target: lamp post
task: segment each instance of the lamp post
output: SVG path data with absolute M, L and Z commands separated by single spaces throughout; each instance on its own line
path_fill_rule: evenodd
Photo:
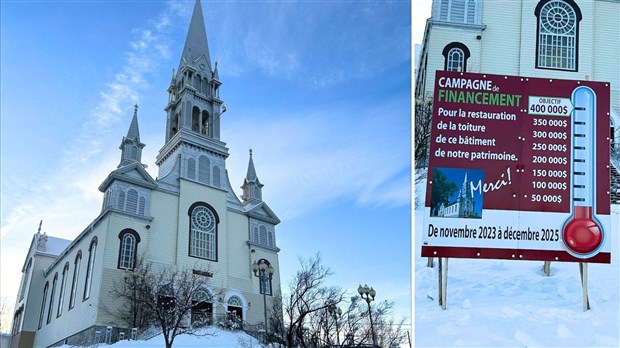
M 376 339 L 374 331 L 374 327 L 372 317 L 370 302 L 374 301 L 376 295 L 376 291 L 371 287 L 369 289 L 368 285 L 363 286 L 362 288 L 361 283 L 358 288 L 358 292 L 362 298 L 363 299 L 367 302 L 368 306 L 368 311 L 370 320 L 373 343 L 376 347 Z
M 328 308 L 329 313 L 331 314 L 335 321 L 337 334 L 337 345 L 340 346 L 339 335 L 339 330 L 338 321 L 339 319 L 342 315 L 342 309 L 338 307 L 334 304 L 331 304 Z
M 269 290 L 268 285 L 272 278 L 275 271 L 274 267 L 270 265 L 266 260 L 262 259 L 257 262 L 256 260 L 252 265 L 252 270 L 255 276 L 259 278 L 260 285 L 260 289 L 263 294 L 264 310 L 264 322 L 266 337 L 268 332 L 267 317 L 266 292 Z

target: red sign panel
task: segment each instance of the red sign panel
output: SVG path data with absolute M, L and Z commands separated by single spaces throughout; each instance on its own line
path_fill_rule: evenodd
M 507 258 L 539 260 L 610 262 L 609 131 L 610 83 L 438 71 L 436 75 L 428 178 L 426 194 L 426 209 L 422 256 Z

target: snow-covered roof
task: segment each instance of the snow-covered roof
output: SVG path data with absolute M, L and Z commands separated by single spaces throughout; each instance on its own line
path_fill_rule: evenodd
M 70 240 L 54 237 L 48 236 L 47 242 L 46 244 L 44 253 L 54 255 L 60 255 L 68 246 L 72 241 Z

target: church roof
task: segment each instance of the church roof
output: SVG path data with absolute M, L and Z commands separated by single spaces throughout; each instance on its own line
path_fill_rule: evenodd
M 196 62 L 202 55 L 206 59 L 207 65 L 211 70 L 210 56 L 206 32 L 201 4 L 199 0 L 197 0 L 195 4 L 192 16 L 181 59 L 179 66 L 179 72 L 182 66 Z
M 56 256 L 61 254 L 67 247 L 71 242 L 71 240 L 63 239 L 61 238 L 48 236 L 48 239 L 46 244 L 45 253 L 47 254 L 56 255 Z
M 257 178 L 257 176 L 255 168 L 252 157 L 252 151 L 250 148 L 249 152 L 250 156 L 249 157 L 249 161 L 248 168 L 246 176 L 246 180 L 251 181 L 255 181 Z
M 249 216 L 254 218 L 272 223 L 275 225 L 280 223 L 281 221 L 266 203 L 261 201 L 260 203 L 249 203 L 246 207 L 246 211 Z
M 142 164 L 135 162 L 124 166 L 123 166 L 111 172 L 99 187 L 100 192 L 104 192 L 111 185 L 114 180 L 119 180 L 145 187 L 153 189 L 159 186 L 157 183 L 144 168 Z
M 134 113 L 126 138 L 130 139 L 134 139 L 138 142 L 140 142 L 140 138 L 139 131 L 137 116 L 138 105 L 136 104 L 134 107 Z

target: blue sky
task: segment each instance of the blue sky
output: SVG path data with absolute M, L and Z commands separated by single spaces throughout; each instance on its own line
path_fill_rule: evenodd
M 212 62 L 217 61 L 222 84 L 220 95 L 229 108 L 222 118 L 222 139 L 230 147 L 227 169 L 238 196 L 247 169 L 248 151 L 252 147 L 257 174 L 263 184 L 263 198 L 283 222 L 275 229 L 279 248 L 283 291 L 302 259 L 320 252 L 324 263 L 334 271 L 331 281 L 354 294 L 359 283 L 366 283 L 377 290 L 377 300 L 396 300 L 398 316 L 410 316 L 411 300 L 411 20 L 417 16 L 407 1 L 375 2 L 328 1 L 202 2 Z M 116 166 L 120 158 L 119 145 L 128 128 L 136 101 L 142 142 L 146 144 L 142 158 L 153 178 L 158 175 L 154 159 L 164 141 L 166 90 L 179 61 L 194 2 L 140 1 L 1 1 L 1 22 L 1 203 L 2 267 L 0 295 L 13 305 L 21 275 L 20 265 L 41 219 L 47 234 L 72 240 L 100 211 L 102 196 L 97 187 Z

